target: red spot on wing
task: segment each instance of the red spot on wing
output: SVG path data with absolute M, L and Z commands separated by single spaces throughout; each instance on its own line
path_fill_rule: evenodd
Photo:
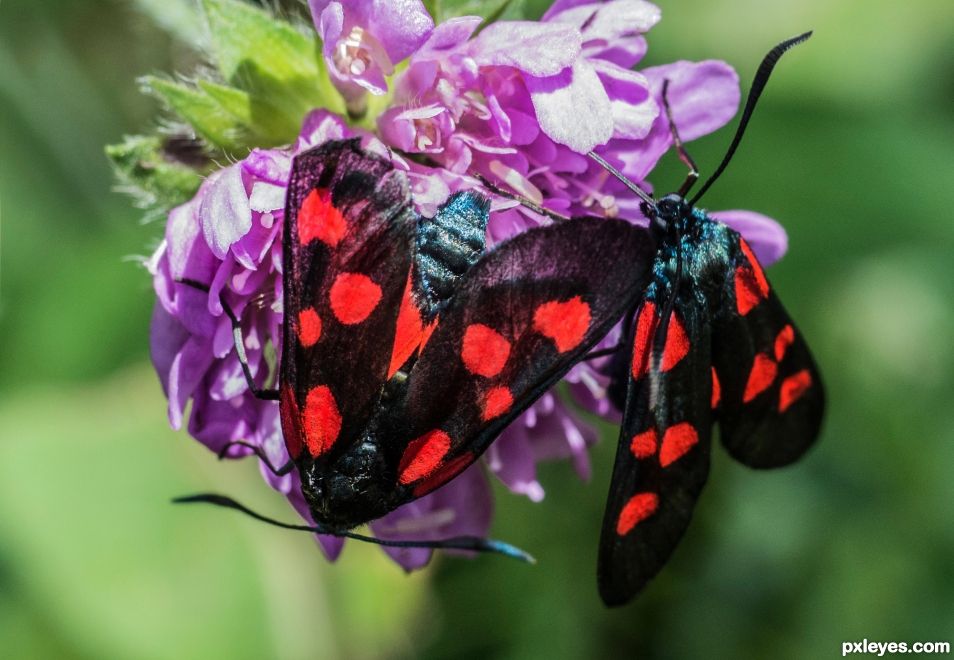
M 279 406 L 282 430 L 287 451 L 292 459 L 297 459 L 303 448 L 300 412 L 292 388 L 286 386 L 281 388 Z
M 768 296 L 770 288 L 762 267 L 747 243 L 744 239 L 740 237 L 740 246 L 756 279 L 759 291 L 763 297 Z
M 481 419 L 485 422 L 495 418 L 503 414 L 509 410 L 513 403 L 513 398 L 512 394 L 508 388 L 503 386 L 499 386 L 491 389 L 486 393 L 482 404 Z
M 812 384 L 812 380 L 811 373 L 807 370 L 802 370 L 784 379 L 781 385 L 779 395 L 779 404 L 778 408 L 780 413 L 784 413 L 789 407 L 805 394 Z
M 372 313 L 380 301 L 382 294 L 381 288 L 367 275 L 356 273 L 342 273 L 337 276 L 330 289 L 329 295 L 331 309 L 338 321 L 346 325 L 354 325 L 362 322 Z
M 635 526 L 653 514 L 658 509 L 659 498 L 656 493 L 648 492 L 643 492 L 635 495 L 629 499 L 620 512 L 617 522 L 616 531 L 619 536 L 624 536 L 630 532 Z
M 418 497 L 422 496 L 436 489 L 452 479 L 456 476 L 474 460 L 473 454 L 469 452 L 465 452 L 451 460 L 438 470 L 415 486 L 413 490 L 413 496 Z
M 651 342 L 656 323 L 655 306 L 653 302 L 645 302 L 641 308 L 637 318 L 631 371 L 633 379 L 638 379 L 649 370 L 649 357 L 651 353 Z
M 663 372 L 670 370 L 684 358 L 689 353 L 690 343 L 683 325 L 673 311 L 668 325 L 664 348 L 662 357 L 661 368 Z
M 743 402 L 748 403 L 771 386 L 775 379 L 778 371 L 777 364 L 766 354 L 760 353 L 755 356 L 743 395 Z
M 309 307 L 299 312 L 298 321 L 298 331 L 299 341 L 302 347 L 308 348 L 316 344 L 320 340 L 322 329 L 322 325 L 320 317 L 313 307 Z
M 650 457 L 655 454 L 658 442 L 655 428 L 651 428 L 633 436 L 630 447 L 631 451 L 636 458 L 642 460 Z
M 328 451 L 337 439 L 342 425 L 342 419 L 335 399 L 330 389 L 326 386 L 316 386 L 308 392 L 305 403 L 305 408 L 302 420 L 306 444 L 312 457 L 317 457 Z
M 793 343 L 795 338 L 793 325 L 787 324 L 778 334 L 775 340 L 774 349 L 775 360 L 779 362 L 782 360 L 789 347 Z
M 501 335 L 488 326 L 481 324 L 470 324 L 465 330 L 462 343 L 461 356 L 467 370 L 473 374 L 488 377 L 496 376 L 503 368 L 509 356 L 511 347 L 509 342 Z
M 711 408 L 714 409 L 718 406 L 721 396 L 721 385 L 714 367 L 711 368 L 712 381 Z
M 745 316 L 763 299 L 768 296 L 770 289 L 763 270 L 746 242 L 740 238 L 740 246 L 746 258 L 747 263 L 738 267 L 735 272 L 735 288 L 737 309 L 740 315 Z
M 399 484 L 406 485 L 413 483 L 432 474 L 438 467 L 450 448 L 451 442 L 450 436 L 443 430 L 433 430 L 410 442 L 404 452 L 399 464 Z
M 667 429 L 664 434 L 659 453 L 660 465 L 665 468 L 683 456 L 694 446 L 698 443 L 698 434 L 695 428 L 688 422 L 682 422 Z
M 397 320 L 396 331 L 388 373 L 389 380 L 414 353 L 421 344 L 424 333 L 424 328 L 421 314 L 413 299 L 412 292 L 412 282 L 409 275 L 404 292 Z
M 312 189 L 303 201 L 297 217 L 297 226 L 300 244 L 306 245 L 316 238 L 332 248 L 339 243 L 347 231 L 347 223 L 338 209 L 333 206 L 329 191 L 325 189 Z
M 558 352 L 564 353 L 577 347 L 582 341 L 589 327 L 591 320 L 590 306 L 581 299 L 580 295 L 563 302 L 554 301 L 543 303 L 536 308 L 533 321 L 533 326 L 536 331 L 554 341 Z

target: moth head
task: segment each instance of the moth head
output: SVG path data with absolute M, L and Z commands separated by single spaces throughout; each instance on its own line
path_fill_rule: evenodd
M 671 193 L 661 198 L 651 207 L 647 204 L 643 210 L 644 214 L 650 218 L 650 225 L 653 232 L 658 238 L 666 236 L 678 222 L 689 214 L 690 208 L 685 199 L 676 193 Z

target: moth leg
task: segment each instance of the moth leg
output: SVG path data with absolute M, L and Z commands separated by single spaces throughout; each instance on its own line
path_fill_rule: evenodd
M 284 465 L 279 468 L 276 468 L 260 446 L 243 441 L 232 441 L 224 445 L 217 455 L 220 460 L 228 456 L 230 449 L 234 446 L 241 446 L 250 449 L 266 466 L 275 476 L 283 476 L 291 472 L 295 465 L 294 461 L 290 460 Z
M 261 389 L 254 383 L 244 346 L 244 341 L 239 320 L 225 299 L 224 295 L 220 295 L 220 303 L 230 320 L 232 327 L 234 345 L 249 389 L 256 398 L 264 400 L 279 400 L 279 389 Z M 208 293 L 209 289 L 207 285 L 188 279 L 182 279 L 177 282 Z
M 559 222 L 570 220 L 570 217 L 545 208 L 526 198 L 505 190 L 501 188 L 480 174 L 473 174 L 490 191 L 499 196 L 516 201 L 525 207 L 541 215 L 548 217 L 553 220 Z
M 669 79 L 665 79 L 663 83 L 662 92 L 662 99 L 670 130 L 676 150 L 680 159 L 690 170 L 686 179 L 678 191 L 679 197 L 685 197 L 699 178 L 699 174 L 698 169 L 694 161 L 686 150 L 676 127 L 668 99 L 668 93 Z

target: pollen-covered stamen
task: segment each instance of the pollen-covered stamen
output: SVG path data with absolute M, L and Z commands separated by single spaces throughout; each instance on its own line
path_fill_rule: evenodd
M 609 173 L 602 169 L 593 186 L 588 185 L 579 180 L 574 183 L 587 194 L 581 197 L 581 205 L 588 209 L 595 207 L 602 211 L 604 216 L 612 218 L 618 216 L 620 210 L 615 196 L 601 190 L 609 177 Z
M 494 160 L 489 163 L 489 170 L 502 181 L 506 183 L 513 191 L 537 205 L 541 205 L 544 200 L 543 193 L 525 176 L 515 169 L 506 165 L 498 160 Z
M 423 151 L 429 148 L 436 147 L 440 147 L 441 137 L 441 132 L 437 122 L 434 118 L 422 118 L 413 120 L 415 135 L 415 145 L 418 150 Z
M 351 31 L 337 42 L 332 58 L 336 69 L 342 76 L 361 76 L 375 65 L 386 75 L 393 73 L 393 65 L 384 49 L 375 37 L 359 26 L 354 26 Z

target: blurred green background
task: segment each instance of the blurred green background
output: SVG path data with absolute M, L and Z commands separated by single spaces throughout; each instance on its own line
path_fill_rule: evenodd
M 15 658 L 344 658 L 833 657 L 847 640 L 954 640 L 954 218 L 952 212 L 954 149 L 954 4 L 946 0 L 784 0 L 662 1 L 663 21 L 651 34 L 647 65 L 682 59 L 722 58 L 736 66 L 746 86 L 763 54 L 775 41 L 812 27 L 816 36 L 781 63 L 732 168 L 705 200 L 711 208 L 752 208 L 782 220 L 790 234 L 791 252 L 769 275 L 812 345 L 827 380 L 831 406 L 821 444 L 797 466 L 771 473 L 749 472 L 719 452 L 692 528 L 668 567 L 632 605 L 604 610 L 595 590 L 596 544 L 615 443 L 603 442 L 594 452 L 595 479 L 581 484 L 567 465 L 547 465 L 541 473 L 548 497 L 538 505 L 498 490 L 495 534 L 535 553 L 540 563 L 531 567 L 496 558 L 436 560 L 429 569 L 407 577 L 376 548 L 350 543 L 338 565 L 328 565 L 308 537 L 272 530 L 233 514 L 172 508 L 168 497 L 202 489 L 231 493 L 264 511 L 289 519 L 285 503 L 265 486 L 251 461 L 221 465 L 196 442 L 167 428 L 164 398 L 147 358 L 147 328 L 154 294 L 138 261 L 161 237 L 162 223 L 143 224 L 128 198 L 117 193 L 102 146 L 155 127 L 158 103 L 138 92 L 137 75 L 193 69 L 197 57 L 166 31 L 177 23 L 200 35 L 183 2 L 5 0 L 0 7 L 0 208 L 3 217 L 0 303 L 0 656 Z M 704 174 L 716 165 L 731 133 L 724 131 L 691 145 Z M 682 180 L 681 164 L 668 157 L 653 178 L 661 189 Z

